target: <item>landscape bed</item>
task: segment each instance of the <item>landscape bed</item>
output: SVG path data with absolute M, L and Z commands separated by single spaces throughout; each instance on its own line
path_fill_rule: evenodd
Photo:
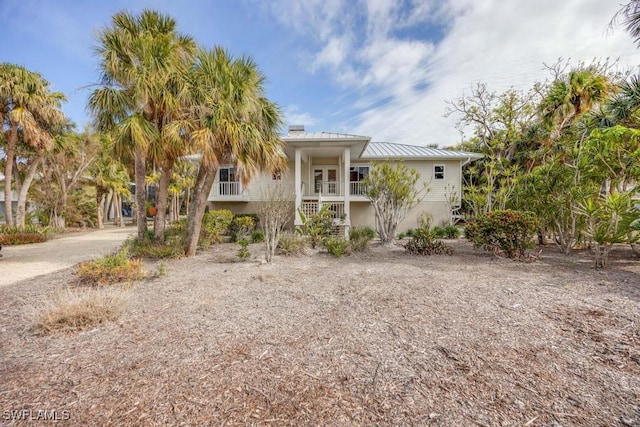
M 167 262 L 165 275 L 126 285 L 127 302 L 119 318 L 78 332 L 34 333 L 34 320 L 47 302 L 73 286 L 73 292 L 94 292 L 76 284 L 70 270 L 0 288 L 0 332 L 0 407 L 5 425 L 28 425 L 32 420 L 10 419 L 13 411 L 59 411 L 67 425 L 323 425 L 640 426 L 640 265 L 627 248 L 615 248 L 609 270 L 595 271 L 586 252 L 567 257 L 546 246 L 536 262 L 526 263 L 502 259 L 472 249 L 468 241 L 451 241 L 455 254 L 426 257 L 406 255 L 400 247 L 389 249 L 373 245 L 372 251 L 338 259 L 322 253 L 299 257 L 276 257 L 272 264 L 261 263 L 263 244 L 249 246 L 255 258 L 238 263 L 235 244 L 218 244 L 194 258 Z

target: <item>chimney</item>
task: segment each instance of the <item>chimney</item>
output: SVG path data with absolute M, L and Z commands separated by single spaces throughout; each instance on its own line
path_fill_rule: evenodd
M 289 125 L 288 132 L 290 134 L 300 134 L 305 133 L 305 126 L 303 125 Z

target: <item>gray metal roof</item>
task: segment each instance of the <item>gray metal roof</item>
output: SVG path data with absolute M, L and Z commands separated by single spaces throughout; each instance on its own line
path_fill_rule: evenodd
M 375 142 L 371 141 L 368 145 L 360 157 L 363 158 L 404 158 L 402 159 L 417 158 L 458 159 L 478 159 L 482 157 L 480 154 L 467 152 L 411 145 L 387 142 Z
M 302 139 L 317 140 L 341 140 L 350 139 L 369 140 L 371 137 L 348 134 L 338 133 L 324 132 L 290 132 L 281 138 L 285 140 L 291 139 L 298 140 Z

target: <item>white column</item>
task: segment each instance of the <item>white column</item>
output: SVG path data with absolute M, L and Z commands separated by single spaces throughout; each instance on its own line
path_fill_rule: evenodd
M 299 147 L 296 147 L 295 150 L 295 189 L 295 218 L 294 225 L 302 225 L 302 222 L 298 210 L 301 206 L 302 202 L 302 188 L 301 165 L 301 151 Z
M 349 237 L 348 236 L 348 231 L 351 220 L 350 215 L 350 147 L 345 147 L 343 156 L 344 172 L 343 176 L 344 184 L 344 212 L 347 226 L 345 228 L 345 238 Z

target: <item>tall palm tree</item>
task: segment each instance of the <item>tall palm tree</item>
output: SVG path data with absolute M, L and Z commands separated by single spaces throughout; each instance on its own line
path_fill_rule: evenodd
M 171 176 L 173 161 L 163 162 L 166 157 L 171 158 L 180 154 L 180 139 L 170 140 L 165 135 L 164 128 L 183 110 L 180 101 L 183 91 L 182 78 L 197 46 L 192 38 L 177 31 L 176 22 L 173 18 L 151 10 L 144 10 L 140 15 L 134 16 L 128 12 L 115 13 L 111 27 L 102 30 L 98 35 L 99 44 L 97 51 L 100 58 L 100 68 L 102 73 L 101 86 L 92 93 L 89 100 L 89 107 L 100 130 L 115 130 L 117 152 L 134 152 L 138 237 L 142 238 L 146 232 L 146 198 L 145 179 L 147 158 L 161 163 L 162 173 Z M 161 215 L 156 222 L 156 232 L 163 236 L 167 194 L 166 188 L 163 201 L 161 196 L 158 201 Z
M 4 146 L 5 162 L 4 172 L 5 178 L 5 220 L 7 224 L 13 224 L 12 200 L 12 179 L 14 175 L 15 155 L 20 140 L 34 150 L 36 155 L 20 185 L 18 197 L 18 211 L 16 217 L 16 224 L 20 226 L 24 225 L 26 214 L 26 200 L 29 187 L 35 175 L 39 162 L 38 154 L 51 147 L 53 143 L 51 129 L 64 122 L 65 118 L 60 108 L 62 102 L 66 100 L 62 93 L 49 91 L 49 82 L 40 75 L 21 66 L 3 62 L 0 66 L 0 121 L 5 131 Z
M 234 165 L 239 172 L 241 181 L 245 186 L 260 171 L 280 170 L 286 167 L 285 155 L 282 149 L 283 143 L 278 136 L 278 131 L 282 123 L 279 108 L 265 98 L 264 91 L 264 77 L 253 60 L 247 57 L 234 59 L 223 48 L 217 47 L 212 50 L 202 50 L 197 54 L 194 66 L 190 73 L 191 91 L 191 107 L 187 115 L 172 127 L 172 132 L 187 132 L 195 150 L 202 154 L 187 222 L 186 252 L 189 257 L 195 255 L 207 198 L 220 165 L 229 163 Z

